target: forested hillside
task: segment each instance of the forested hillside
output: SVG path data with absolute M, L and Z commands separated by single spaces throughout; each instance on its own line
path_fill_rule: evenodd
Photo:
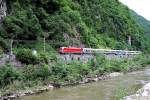
M 149 65 L 150 65 L 150 55 L 149 57 L 150 49 L 150 39 L 145 33 L 146 31 L 142 28 L 144 27 L 139 24 L 139 20 L 135 20 L 135 19 L 129 8 L 118 1 L 120 0 L 5 0 L 7 5 L 7 15 L 4 19 L 0 25 L 0 100 L 9 99 L 21 96 L 29 95 L 43 92 L 42 87 L 47 90 L 55 87 L 58 88 L 64 86 L 70 86 L 92 82 L 105 79 L 111 77 L 107 73 L 117 72 L 121 72 L 120 75 L 123 75 L 122 72 L 129 72 L 141 69 L 143 69 Z M 91 48 L 99 48 L 103 49 L 107 48 L 112 49 L 122 49 L 121 51 L 117 51 L 109 52 L 105 51 L 100 54 L 99 51 L 88 49 Z M 62 52 L 66 50 L 59 48 L 59 47 L 63 46 L 69 46 L 86 47 L 83 49 L 68 48 L 68 52 Z M 123 49 L 128 50 L 140 50 L 145 53 L 137 52 L 122 52 Z M 131 37 L 132 41 L 131 46 L 128 42 L 128 37 Z M 58 54 L 58 49 L 61 51 L 59 52 L 63 54 L 59 54 Z M 32 91 L 32 87 L 36 89 Z M 10 98 L 5 98 L 6 95 Z M 112 76 L 115 76 L 115 74 L 113 73 Z M 110 59 L 106 59 L 110 56 Z
M 82 45 L 86 47 L 105 48 L 117 49 L 144 50 L 148 51 L 149 41 L 145 35 L 142 29 L 133 19 L 128 8 L 122 4 L 117 0 L 6 0 L 7 2 L 8 14 L 2 24 L 0 31 L 1 41 L 3 39 L 26 40 L 37 40 L 44 37 L 48 40 L 54 41 L 56 42 L 52 44 L 50 43 L 48 44 L 55 48 L 62 46 L 80 46 Z M 132 38 L 132 46 L 128 45 L 127 40 L 129 34 Z
M 140 26 L 141 27 L 143 28 L 144 32 L 150 34 L 150 21 L 146 20 L 146 19 L 139 15 L 135 12 L 131 10 L 131 14 L 135 19 L 135 20 Z

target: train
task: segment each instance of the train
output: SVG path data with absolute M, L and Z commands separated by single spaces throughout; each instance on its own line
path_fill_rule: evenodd
M 59 49 L 59 53 L 62 54 L 94 54 L 99 53 L 104 54 L 108 54 L 123 55 L 133 55 L 140 54 L 143 52 L 139 51 L 134 51 L 122 50 L 118 50 L 104 49 L 100 49 L 86 48 L 71 47 L 60 47 Z

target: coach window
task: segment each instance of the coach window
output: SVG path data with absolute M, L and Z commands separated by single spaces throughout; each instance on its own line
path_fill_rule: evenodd
M 80 57 L 78 57 L 77 60 L 80 61 Z
M 74 60 L 73 56 L 71 59 L 72 60 Z
M 65 62 L 67 60 L 66 56 L 65 58 Z

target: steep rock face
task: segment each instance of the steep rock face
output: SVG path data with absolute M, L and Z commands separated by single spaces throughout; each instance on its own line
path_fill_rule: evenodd
M 5 0 L 0 0 L 0 21 L 1 23 L 6 15 L 6 13 L 7 9 Z

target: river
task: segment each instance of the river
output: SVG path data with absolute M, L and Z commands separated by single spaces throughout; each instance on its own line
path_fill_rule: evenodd
M 116 95 L 117 95 L 119 90 L 125 88 L 125 92 L 126 92 L 129 94 L 131 94 L 135 92 L 145 84 L 149 81 L 150 81 L 150 70 L 144 70 L 146 71 L 142 71 L 130 73 L 126 74 L 123 76 L 116 77 L 108 80 L 99 81 L 99 82 L 92 83 L 81 85 L 70 87 L 66 87 L 58 89 L 51 90 L 51 91 L 36 95 L 28 96 L 23 97 L 16 100 L 116 100 Z

